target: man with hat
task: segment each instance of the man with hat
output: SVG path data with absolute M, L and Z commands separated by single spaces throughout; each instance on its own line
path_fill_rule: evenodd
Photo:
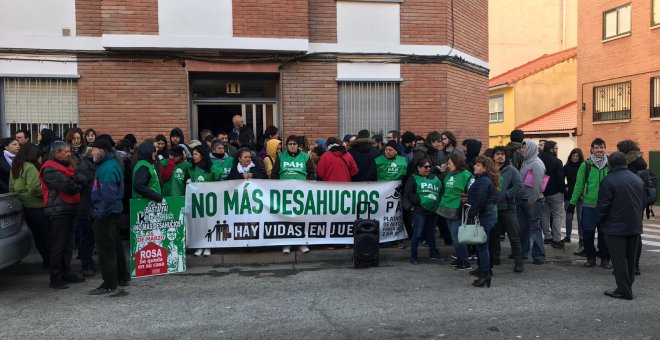
M 92 226 L 95 238 L 102 273 L 103 283 L 97 288 L 89 291 L 89 295 L 102 295 L 116 292 L 117 286 L 127 286 L 130 279 L 127 267 L 126 258 L 124 253 L 119 231 L 119 217 L 123 209 L 122 202 L 124 187 L 122 169 L 114 154 L 111 137 L 97 138 L 91 145 L 91 154 L 94 162 L 98 164 L 91 190 L 91 213 L 93 220 Z
M 396 147 L 399 144 L 394 140 L 389 140 L 385 146 L 383 155 L 376 157 L 372 163 L 368 175 L 368 179 L 372 181 L 394 181 L 403 180 L 407 172 L 407 163 L 404 157 L 398 155 Z

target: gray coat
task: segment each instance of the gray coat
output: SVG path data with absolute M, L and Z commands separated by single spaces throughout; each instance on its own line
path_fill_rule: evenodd
M 545 166 L 538 156 L 538 147 L 531 139 L 526 139 L 522 142 L 526 145 L 526 151 L 524 155 L 525 159 L 520 170 L 520 175 L 524 184 L 524 179 L 528 171 L 532 170 L 533 180 L 533 185 L 529 187 L 523 184 L 523 196 L 527 201 L 530 206 L 540 199 L 544 197 L 541 189 L 543 177 L 545 176 Z
M 498 195 L 498 200 L 497 204 L 498 210 L 511 210 L 515 209 L 515 198 L 521 196 L 523 189 L 523 184 L 518 170 L 510 164 L 506 164 L 500 171 L 502 180 L 502 185 Z

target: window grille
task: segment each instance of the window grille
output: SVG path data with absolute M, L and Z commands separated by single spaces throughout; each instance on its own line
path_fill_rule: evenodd
M 627 82 L 623 83 L 620 83 L 596 87 L 594 88 L 593 99 L 593 121 L 603 121 L 627 119 L 631 119 L 631 82 Z
M 603 39 L 607 39 L 623 35 L 630 33 L 631 27 L 631 6 L 632 5 L 628 4 L 603 13 Z
M 357 134 L 358 131 L 365 129 L 370 131 L 371 135 L 378 134 L 384 135 L 391 130 L 398 130 L 399 104 L 399 86 L 398 82 L 339 82 L 339 104 L 340 136 L 347 134 Z
M 660 117 L 660 77 L 651 78 L 651 117 L 656 118 Z
M 38 132 L 44 128 L 51 128 L 57 135 L 62 136 L 67 129 L 77 126 L 79 122 L 77 79 L 32 78 L 2 78 L 0 90 L 0 110 L 2 122 L 2 136 L 14 136 L 17 130 L 27 130 L 31 132 L 33 142 L 36 142 Z
M 493 123 L 500 122 L 504 121 L 504 99 L 502 94 L 498 96 L 490 97 L 489 100 L 489 122 Z

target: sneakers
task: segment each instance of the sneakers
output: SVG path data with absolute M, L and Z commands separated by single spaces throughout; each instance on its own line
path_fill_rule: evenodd
M 561 241 L 551 241 L 551 245 L 553 248 L 560 249 L 564 249 L 564 243 Z
M 533 264 L 538 265 L 543 265 L 545 261 L 541 259 L 538 258 L 533 260 Z
M 113 293 L 117 290 L 113 290 L 101 287 L 100 285 L 98 288 L 88 291 L 88 294 L 91 295 L 103 295 Z
M 206 248 L 203 251 L 203 256 L 205 256 L 206 257 L 211 255 L 211 253 L 210 249 Z
M 601 259 L 601 263 L 600 266 L 605 269 L 612 269 L 611 261 L 608 259 Z
M 455 268 L 457 270 L 463 271 L 464 270 L 471 270 L 472 268 L 472 267 L 469 262 L 462 262 L 453 268 Z
M 303 253 L 307 253 L 311 250 L 307 247 L 309 246 L 304 245 L 300 245 L 299 247 L 299 251 L 301 251 Z
M 67 283 L 73 283 L 71 284 L 81 283 L 85 282 L 85 279 L 82 277 L 77 276 L 76 274 L 70 273 L 62 276 L 62 280 Z
M 586 263 L 583 265 L 586 267 L 592 267 L 596 266 L 596 258 L 588 258 Z
M 192 254 L 197 257 L 198 257 L 202 255 L 203 251 L 203 249 L 198 249 Z
M 283 246 L 282 251 L 283 254 L 290 254 L 290 246 Z
M 456 259 L 453 260 L 450 264 L 450 266 L 455 267 L 457 267 L 461 262 L 460 260 L 456 258 Z
M 569 237 L 565 237 L 562 241 L 562 242 L 567 243 L 571 243 L 571 238 Z

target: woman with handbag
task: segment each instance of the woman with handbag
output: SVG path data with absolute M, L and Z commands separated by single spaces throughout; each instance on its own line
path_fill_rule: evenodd
M 458 229 L 461 224 L 461 210 L 462 204 L 461 199 L 461 195 L 467 192 L 469 186 L 473 180 L 473 175 L 467 169 L 464 157 L 457 154 L 451 154 L 446 165 L 448 172 L 445 177 L 443 186 L 444 192 L 437 211 L 438 214 L 446 219 L 449 227 L 456 258 L 450 265 L 459 270 L 468 270 L 472 268 L 468 259 L 468 251 L 467 246 L 458 242 Z
M 468 211 L 468 220 L 477 218 L 487 235 L 487 239 L 485 243 L 477 245 L 479 262 L 479 269 L 476 273 L 477 279 L 473 282 L 473 286 L 477 287 L 490 286 L 492 275 L 490 268 L 490 263 L 488 247 L 490 237 L 499 237 L 499 235 L 489 235 L 493 229 L 497 220 L 496 215 L 496 205 L 500 188 L 499 172 L 491 159 L 483 156 L 480 156 L 475 159 L 474 170 L 475 180 L 468 190 L 467 199 L 467 203 L 470 207 Z
M 429 159 L 424 158 L 416 161 L 416 171 L 405 184 L 404 195 L 402 203 L 404 208 L 412 213 L 413 233 L 411 243 L 411 264 L 417 264 L 417 250 L 419 242 L 423 232 L 427 232 L 425 236 L 430 249 L 430 257 L 434 259 L 439 259 L 440 257 L 437 251 L 434 233 L 438 215 L 436 213 L 440 199 L 440 193 L 442 185 L 438 177 L 432 174 L 431 169 L 431 163 Z

